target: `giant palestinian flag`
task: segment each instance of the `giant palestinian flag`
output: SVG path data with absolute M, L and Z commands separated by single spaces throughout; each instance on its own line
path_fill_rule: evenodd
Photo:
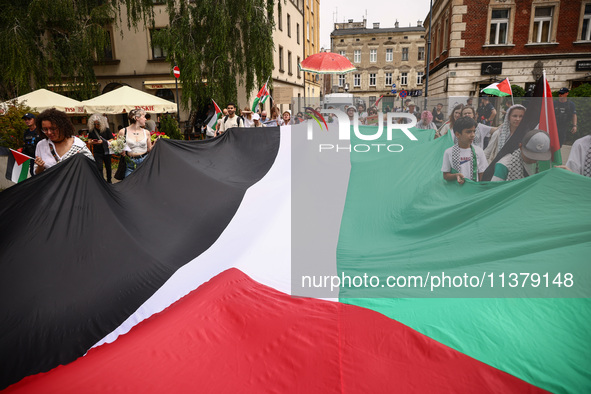
M 1 296 L 0 376 L 7 393 L 191 392 L 498 392 L 589 391 L 591 383 L 586 367 L 590 346 L 587 327 L 591 311 L 589 299 L 507 298 L 369 298 L 342 288 L 339 301 L 292 297 L 292 254 L 297 245 L 292 244 L 292 177 L 297 177 L 290 140 L 306 133 L 286 128 L 234 129 L 214 139 L 202 141 L 159 141 L 145 162 L 127 180 L 108 186 L 88 159 L 79 155 L 0 193 L 0 286 Z M 404 151 L 389 155 L 344 154 L 351 166 L 338 166 L 345 187 L 327 189 L 313 198 L 325 209 L 342 200 L 335 268 L 336 272 L 388 274 L 411 265 L 429 269 L 468 269 L 497 262 L 568 262 L 569 269 L 587 261 L 590 249 L 588 220 L 591 209 L 581 202 L 591 191 L 590 179 L 556 168 L 528 179 L 500 184 L 467 182 L 464 186 L 445 182 L 441 176 L 441 158 L 449 143 L 446 139 L 432 140 L 432 131 L 425 131 L 415 143 L 404 142 Z M 580 275 L 576 283 L 589 284 L 589 276 Z M 326 164 L 313 169 L 324 176 Z

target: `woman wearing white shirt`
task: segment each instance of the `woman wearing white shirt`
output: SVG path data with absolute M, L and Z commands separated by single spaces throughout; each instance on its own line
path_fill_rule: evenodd
M 131 125 L 119 131 L 118 138 L 125 138 L 125 146 L 124 150 L 126 159 L 126 166 L 125 177 L 129 176 L 144 160 L 153 147 L 149 131 L 144 128 L 146 122 L 145 111 L 141 109 L 137 109 L 129 112 L 128 117 Z
M 39 174 L 51 167 L 69 158 L 78 153 L 82 153 L 94 161 L 93 155 L 87 147 L 85 143 L 78 138 L 74 136 L 75 132 L 74 126 L 68 117 L 64 112 L 52 108 L 44 111 L 36 118 L 37 127 L 42 130 L 42 139 L 36 146 L 34 170 L 35 174 Z

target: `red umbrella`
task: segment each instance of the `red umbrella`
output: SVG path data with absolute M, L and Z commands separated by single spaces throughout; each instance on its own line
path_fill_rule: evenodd
M 310 56 L 303 60 L 299 65 L 300 70 L 308 72 L 323 74 L 341 74 L 356 70 L 356 67 L 345 57 L 336 53 L 326 52 L 321 52 Z

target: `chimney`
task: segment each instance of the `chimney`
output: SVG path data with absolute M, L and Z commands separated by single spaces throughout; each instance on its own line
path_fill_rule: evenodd
M 379 21 L 378 23 L 373 23 L 373 28 L 375 29 L 379 29 L 380 25 Z
M 349 19 L 348 22 L 349 23 L 353 23 L 354 20 L 353 19 Z
M 424 23 L 420 20 L 418 20 L 417 23 L 417 27 L 422 27 L 422 23 Z
M 395 26 L 395 28 L 399 28 L 399 23 L 396 19 Z

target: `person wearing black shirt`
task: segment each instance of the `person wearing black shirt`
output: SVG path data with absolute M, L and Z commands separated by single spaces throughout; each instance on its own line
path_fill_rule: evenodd
M 561 88 L 558 93 L 559 99 L 554 104 L 555 114 L 558 132 L 560 147 L 562 147 L 564 141 L 567 133 L 569 131 L 573 134 L 575 134 L 577 130 L 577 118 L 575 106 L 573 102 L 567 99 L 569 89 L 565 88 Z
M 93 155 L 99 172 L 102 177 L 103 171 L 103 162 L 105 166 L 106 170 L 107 183 L 112 183 L 111 155 L 109 153 L 108 141 L 113 139 L 113 136 L 108 126 L 106 118 L 100 114 L 94 114 L 89 117 L 88 124 L 90 128 L 88 134 L 88 139 L 93 148 Z
M 35 119 L 35 115 L 31 113 L 26 113 L 22 118 L 27 126 L 24 132 L 24 145 L 22 153 L 34 159 L 35 157 L 36 146 L 40 139 L 40 135 L 37 129 Z M 31 164 L 30 169 L 31 175 L 33 175 L 33 167 Z
M 480 104 L 477 110 L 478 116 L 478 122 L 490 126 L 492 126 L 497 113 L 497 112 L 492 103 L 490 103 L 489 99 L 486 95 L 480 98 Z
M 432 113 L 433 117 L 433 121 L 438 129 L 443 125 L 445 118 L 445 117 L 442 110 L 443 109 L 443 105 L 442 103 L 438 103 L 433 109 Z

